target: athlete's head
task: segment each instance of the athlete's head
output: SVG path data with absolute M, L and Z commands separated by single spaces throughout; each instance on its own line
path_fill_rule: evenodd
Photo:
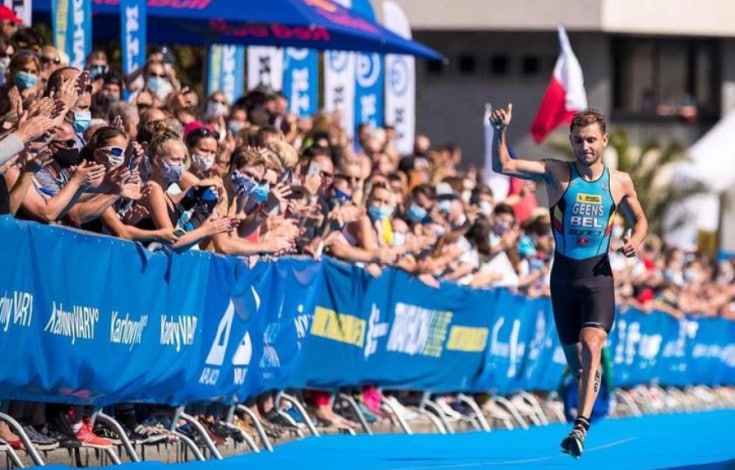
M 608 135 L 606 131 L 606 123 L 604 115 L 600 112 L 596 110 L 590 109 L 576 114 L 572 120 L 570 127 L 570 141 L 578 163 L 588 166 L 597 163 L 601 160 L 604 148 L 608 145 Z

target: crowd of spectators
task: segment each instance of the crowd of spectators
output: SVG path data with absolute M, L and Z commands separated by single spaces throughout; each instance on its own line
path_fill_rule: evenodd
M 462 150 L 455 145 L 434 145 L 427 136 L 417 135 L 412 154 L 400 155 L 393 147 L 395 128 L 360 125 L 352 139 L 336 114 L 322 111 L 305 118 L 289 113 L 289 98 L 279 91 L 260 86 L 231 103 L 221 90 L 204 96 L 178 82 L 174 58 L 166 48 L 154 49 L 143 66 L 128 76 L 121 75 L 102 50 L 90 53 L 84 70 L 68 67 L 67 58 L 53 47 L 36 42 L 8 20 L 0 32 L 0 212 L 44 224 L 57 224 L 145 243 L 152 249 L 164 244 L 177 251 L 204 250 L 238 256 L 326 255 L 361 265 L 375 277 L 389 266 L 405 270 L 432 287 L 451 281 L 477 288 L 505 287 L 532 297 L 547 296 L 554 245 L 550 212 L 536 203 L 534 183 L 512 180 L 508 194 L 494 194 L 479 171 L 463 164 Z M 715 264 L 697 253 L 668 248 L 652 235 L 638 258 L 628 259 L 617 253 L 625 221 L 616 220 L 611 253 L 620 307 L 664 311 L 680 318 L 684 313 L 735 318 L 735 289 L 733 265 L 728 260 Z M 113 442 L 94 433 L 84 410 L 12 402 L 10 409 L 39 447 L 55 445 L 105 447 Z M 116 413 L 137 438 L 155 440 L 160 433 L 155 422 L 146 422 L 132 405 L 119 405 Z M 332 411 L 328 395 L 315 392 L 309 396 L 316 417 L 331 425 L 349 427 L 355 424 Z M 250 404 L 275 436 L 290 423 L 279 421 L 273 397 L 266 395 Z M 233 435 L 217 424 L 217 410 L 201 409 L 202 421 L 211 424 L 213 438 Z M 361 392 L 363 400 L 375 416 L 381 416 L 379 392 L 369 387 Z M 0 421 L 0 438 L 17 448 L 21 441 Z M 250 433 L 249 425 L 243 417 L 241 428 Z

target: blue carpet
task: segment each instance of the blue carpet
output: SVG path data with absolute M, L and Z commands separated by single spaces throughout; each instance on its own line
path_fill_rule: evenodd
M 497 468 L 656 469 L 701 469 L 714 470 L 735 469 L 735 441 L 733 434 L 735 423 L 735 409 L 691 414 L 677 414 L 605 420 L 594 425 L 585 444 L 585 454 L 577 461 L 559 451 L 559 443 L 569 430 L 569 425 L 555 424 L 523 430 L 495 430 L 490 433 L 471 432 L 451 435 L 421 434 L 410 436 L 397 434 L 366 436 L 331 435 L 294 441 L 277 446 L 274 453 L 247 454 L 215 462 L 178 464 L 179 470 L 282 469 L 346 470 L 374 469 L 389 470 L 451 470 Z M 159 463 L 125 464 L 125 470 L 149 470 L 172 467 Z M 46 467 L 69 470 L 62 466 Z

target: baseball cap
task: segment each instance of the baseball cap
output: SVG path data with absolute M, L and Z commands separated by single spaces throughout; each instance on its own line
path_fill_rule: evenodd
M 13 23 L 22 24 L 23 20 L 16 15 L 13 10 L 6 6 L 0 4 L 0 21 L 9 21 Z
M 201 129 L 211 132 L 212 134 L 216 134 L 215 138 L 219 140 L 219 135 L 214 127 L 210 125 L 204 123 L 200 121 L 193 121 L 189 123 L 184 127 L 184 136 L 187 137 L 192 133 Z

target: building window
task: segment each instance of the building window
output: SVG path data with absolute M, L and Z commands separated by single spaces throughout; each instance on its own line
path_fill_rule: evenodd
M 427 60 L 426 65 L 427 75 L 433 75 L 437 76 L 442 74 L 444 72 L 445 68 L 444 62 L 440 60 Z
M 492 55 L 489 60 L 489 69 L 491 74 L 497 76 L 504 76 L 508 74 L 509 70 L 509 65 L 510 61 L 508 55 Z
M 540 72 L 541 64 L 541 59 L 537 56 L 532 56 L 528 55 L 522 57 L 521 64 L 521 71 L 522 75 L 527 76 L 532 76 L 536 75 Z
M 628 114 L 678 118 L 693 123 L 698 117 L 711 118 L 720 115 L 719 95 L 719 50 L 715 41 L 702 39 L 615 38 L 612 42 L 613 74 L 613 112 Z
M 463 54 L 459 56 L 458 64 L 460 73 L 463 74 L 474 74 L 476 71 L 476 57 L 472 55 Z

